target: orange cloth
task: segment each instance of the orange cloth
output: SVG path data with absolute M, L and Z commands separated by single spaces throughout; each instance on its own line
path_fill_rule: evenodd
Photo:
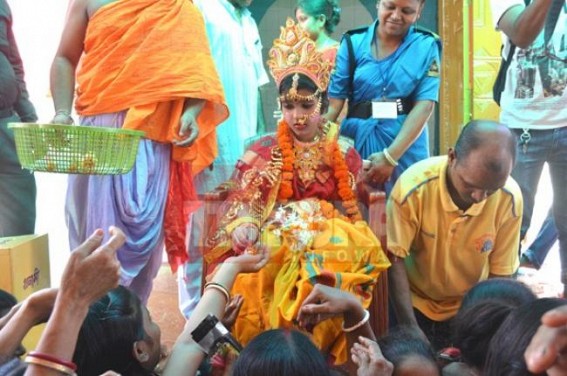
M 166 248 L 172 270 L 176 270 L 178 265 L 187 260 L 185 233 L 192 202 L 196 200 L 192 183 L 192 173 L 196 174 L 213 162 L 217 154 L 215 127 L 228 118 L 228 109 L 225 102 L 223 89 L 210 52 L 203 17 L 190 0 L 119 0 L 98 9 L 89 21 L 84 42 L 84 53 L 77 74 L 77 88 L 76 111 L 82 115 L 94 115 L 128 110 L 123 128 L 145 131 L 145 137 L 158 142 L 169 143 L 178 138 L 179 124 L 186 98 L 204 99 L 206 103 L 197 120 L 199 127 L 199 137 L 190 148 L 173 147 L 170 171 L 170 183 L 164 218 Z
M 179 122 L 185 98 L 198 98 L 206 100 L 206 104 L 198 119 L 200 131 L 199 139 L 189 148 L 174 148 L 173 159 L 180 161 L 191 161 L 194 175 L 211 164 L 217 153 L 215 127 L 228 117 L 228 109 L 225 103 L 223 90 L 208 46 L 204 21 L 200 12 L 189 0 L 119 0 L 100 8 L 90 19 L 84 42 L 84 53 L 77 76 L 77 90 L 76 111 L 82 115 L 93 115 L 128 110 L 123 128 L 145 131 L 147 138 L 160 142 L 169 142 L 178 138 Z

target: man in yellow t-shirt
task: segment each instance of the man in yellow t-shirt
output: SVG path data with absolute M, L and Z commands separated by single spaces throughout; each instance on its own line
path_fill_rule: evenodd
M 437 350 L 450 344 L 450 319 L 456 314 L 465 293 L 478 282 L 491 277 L 508 277 L 514 274 L 518 266 L 519 235 L 523 206 L 520 188 L 510 176 L 516 157 L 516 144 L 514 136 L 505 125 L 490 121 L 472 121 L 464 127 L 454 149 L 450 148 L 447 156 L 434 157 L 418 162 L 404 172 L 394 187 L 387 205 L 387 244 L 393 262 L 389 273 L 392 302 L 399 324 L 410 325 L 421 330 Z

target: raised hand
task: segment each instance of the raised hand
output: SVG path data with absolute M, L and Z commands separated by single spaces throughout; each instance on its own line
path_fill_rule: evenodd
M 120 265 L 116 255 L 118 248 L 124 244 L 126 238 L 123 232 L 119 229 L 115 227 L 110 227 L 109 231 L 111 235 L 110 239 L 106 243 L 102 244 L 104 232 L 100 229 L 96 230 L 90 237 L 72 252 L 69 260 L 63 274 L 61 282 L 60 295 L 73 299 L 81 301 L 88 305 L 105 294 L 109 290 L 117 286 L 119 281 L 120 271 Z
M 357 372 L 357 376 L 389 376 L 393 374 L 394 367 L 393 364 L 384 357 L 379 346 L 376 342 L 364 337 L 359 337 L 359 341 L 352 346 L 351 351 L 351 356 L 353 361 L 358 367 Z

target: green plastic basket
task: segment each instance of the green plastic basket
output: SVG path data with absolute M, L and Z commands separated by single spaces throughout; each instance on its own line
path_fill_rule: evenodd
M 131 170 L 135 161 L 139 142 L 145 132 L 112 128 L 69 125 L 25 123 L 11 123 L 7 126 L 12 129 L 14 133 L 17 152 L 21 164 L 24 168 L 34 171 L 75 174 L 90 174 L 97 175 L 124 174 Z

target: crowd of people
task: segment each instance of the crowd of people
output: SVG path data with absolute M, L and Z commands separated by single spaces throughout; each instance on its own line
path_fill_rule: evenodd
M 559 238 L 563 283 L 567 286 L 565 181 L 567 114 L 565 92 L 555 84 L 567 71 L 564 41 L 567 18 L 566 0 L 492 0 L 494 24 L 505 40 L 502 56 L 511 59 L 502 93 L 500 122 L 476 118 L 464 125 L 448 154 L 430 157 L 427 124 L 438 102 L 441 76 L 442 42 L 436 34 L 417 25 L 427 0 L 377 0 L 377 19 L 370 25 L 345 32 L 340 42 L 331 37 L 341 16 L 338 0 L 299 0 L 263 62 L 259 29 L 248 8 L 253 0 L 72 0 L 50 74 L 56 124 L 144 130 L 133 170 L 120 176 L 69 175 L 65 208 L 71 253 L 58 288 L 37 291 L 20 302 L 0 290 L 0 375 L 332 375 L 514 375 L 567 374 L 567 301 L 562 298 L 537 298 L 528 287 L 513 279 L 520 265 L 540 266 L 542 257 L 519 253 L 533 213 L 535 191 L 544 161 L 549 167 L 555 194 L 545 238 Z M 6 0 L 0 2 L 0 237 L 33 233 L 35 218 L 35 184 L 33 175 L 20 168 L 8 122 L 38 120 L 25 87 L 22 64 L 12 31 L 12 17 Z M 180 308 L 187 321 L 172 350 L 161 346 L 161 332 L 146 306 L 165 246 L 172 271 L 178 273 Z M 390 308 L 390 331 L 377 339 L 368 310 L 380 274 L 387 273 Z M 260 87 L 268 82 L 266 66 L 275 83 L 281 115 L 274 132 L 267 132 L 263 119 Z M 368 222 L 368 191 L 382 190 L 386 196 L 386 239 L 382 240 Z M 200 197 L 220 184 L 228 191 L 212 228 L 204 232 L 205 214 Z M 41 323 L 47 324 L 33 352 L 20 347 L 29 328 Z M 211 273 L 201 280 L 203 262 Z

